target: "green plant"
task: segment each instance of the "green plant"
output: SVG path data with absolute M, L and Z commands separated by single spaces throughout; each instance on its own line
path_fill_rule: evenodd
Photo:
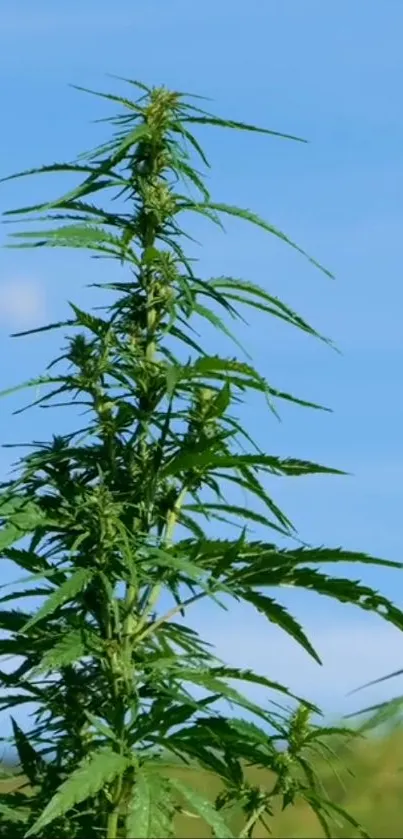
M 289 239 L 250 211 L 212 201 L 193 159 L 208 165 L 203 151 L 191 130 L 204 124 L 255 132 L 260 129 L 214 117 L 176 93 L 131 82 L 142 91 L 139 101 L 100 93 L 126 110 L 111 121 L 118 129 L 109 142 L 74 163 L 43 167 L 33 172 L 70 172 L 84 177 L 82 183 L 58 200 L 5 214 L 18 220 L 33 212 L 35 221 L 50 224 L 45 230 L 17 234 L 21 246 L 82 247 L 100 257 L 116 259 L 127 271 L 124 279 L 107 284 L 114 296 L 104 318 L 71 305 L 72 319 L 45 327 L 74 330 L 61 357 L 27 387 L 53 387 L 31 404 L 44 407 L 58 402 L 86 407 L 86 427 L 35 445 L 19 462 L 17 478 L 2 483 L 0 553 L 25 571 L 28 587 L 1 595 L 0 627 L 7 634 L 0 642 L 0 654 L 23 659 L 12 673 L 1 672 L 3 712 L 31 700 L 38 706 L 28 733 L 13 720 L 14 737 L 25 785 L 0 794 L 0 836 L 117 837 L 156 837 L 174 835 L 177 814 L 190 811 L 205 821 L 217 837 L 231 836 L 230 813 L 234 803 L 243 809 L 245 823 L 239 836 L 250 837 L 257 822 L 269 819 L 275 799 L 282 798 L 284 808 L 302 796 L 316 813 L 325 832 L 334 814 L 357 823 L 324 795 L 311 762 L 312 754 L 331 751 L 325 738 L 335 732 L 309 722 L 314 706 L 304 701 L 285 715 L 254 704 L 233 686 L 234 680 L 258 684 L 292 698 L 287 688 L 255 673 L 226 666 L 184 621 L 192 604 L 203 599 L 246 601 L 287 632 L 318 662 L 318 655 L 299 624 L 282 605 L 260 590 L 293 584 L 375 612 L 402 629 L 403 614 L 386 599 L 358 582 L 329 576 L 311 566 L 340 561 L 393 564 L 344 550 L 300 546 L 291 524 L 267 492 L 266 481 L 277 475 L 338 474 L 338 470 L 263 453 L 253 442 L 235 412 L 249 393 L 261 393 L 271 410 L 278 399 L 310 404 L 273 389 L 250 362 L 209 354 L 190 322 L 208 323 L 230 335 L 224 316 L 239 320 L 238 304 L 258 309 L 318 338 L 316 331 L 285 304 L 252 282 L 226 277 L 204 279 L 184 251 L 186 236 L 179 217 L 191 211 L 218 225 L 225 214 L 252 223 L 296 247 Z M 182 765 L 201 767 L 219 777 L 223 790 L 212 803 L 177 775 L 178 759 Z M 225 481 L 249 493 L 262 512 L 233 505 L 224 498 Z M 256 522 L 289 539 L 293 548 L 249 538 L 250 523 Z M 276 780 L 270 789 L 250 785 L 244 772 L 247 765 L 270 769 Z M 219 539 L 209 525 L 229 519 L 243 524 L 235 539 Z M 13 601 L 35 594 L 44 599 L 34 613 L 12 609 Z M 109 189 L 120 204 L 94 205 L 91 198 Z M 218 700 L 231 702 L 240 716 L 217 710 Z M 196 701 L 194 687 L 205 694 Z

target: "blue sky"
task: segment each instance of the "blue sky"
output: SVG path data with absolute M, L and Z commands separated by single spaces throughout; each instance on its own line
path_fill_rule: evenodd
M 69 88 L 69 83 L 118 92 L 124 89 L 105 74 L 112 73 L 213 97 L 212 107 L 218 114 L 306 137 L 309 145 L 211 130 L 201 134 L 213 166 L 209 184 L 214 198 L 253 209 L 284 231 L 336 274 L 332 282 L 279 242 L 242 224 L 228 224 L 226 237 L 205 225 L 195 228 L 204 244 L 199 256 L 204 273 L 228 273 L 256 281 L 278 295 L 337 343 L 343 355 L 255 316 L 243 337 L 260 371 L 275 385 L 333 408 L 333 415 L 283 408 L 281 425 L 251 404 L 243 415 L 269 452 L 307 458 L 348 470 L 353 476 L 281 480 L 272 487 L 275 496 L 308 542 L 359 550 L 402 561 L 401 527 L 403 456 L 401 433 L 403 408 L 400 374 L 403 354 L 401 256 L 403 213 L 403 123 L 401 103 L 403 5 L 397 0 L 325 3 L 321 0 L 261 0 L 190 3 L 183 0 L 151 0 L 145 5 L 124 0 L 55 4 L 52 0 L 3 4 L 0 36 L 1 175 L 46 163 L 70 159 L 105 138 L 105 129 L 90 122 L 111 112 L 103 103 Z M 321 669 L 251 612 L 244 610 L 225 615 L 205 607 L 194 612 L 195 623 L 217 643 L 218 651 L 232 661 L 251 666 L 309 695 L 333 715 L 401 690 L 400 684 L 369 689 L 361 700 L 345 700 L 346 692 L 364 681 L 399 667 L 403 661 L 403 637 L 378 619 L 309 594 L 286 592 L 282 597 L 309 630 L 325 663 Z M 60 337 L 11 340 L 8 333 L 64 316 L 69 298 L 88 307 L 99 300 L 84 286 L 110 270 L 77 253 L 4 251 L 0 251 L 0 387 L 6 387 L 41 371 L 58 350 Z M 3 402 L 0 418 L 0 441 L 30 440 L 66 427 L 69 418 L 32 412 L 11 418 L 16 401 Z M 42 178 L 0 185 L 0 211 L 58 194 L 65 182 Z M 349 573 L 374 585 L 403 607 L 403 572 L 354 568 Z M 0 452 L 0 472 L 5 474 L 11 458 Z

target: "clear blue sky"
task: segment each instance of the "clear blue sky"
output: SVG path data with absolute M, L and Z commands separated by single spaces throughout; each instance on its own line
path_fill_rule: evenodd
M 401 103 L 403 6 L 401 0 L 324 2 L 320 0 L 252 0 L 247 3 L 205 0 L 197 5 L 184 0 L 150 0 L 142 4 L 127 0 L 57 3 L 52 0 L 3 2 L 0 39 L 1 176 L 39 164 L 70 159 L 105 138 L 104 129 L 90 121 L 111 112 L 105 104 L 68 88 L 69 83 L 115 91 L 123 90 L 104 74 L 113 73 L 210 96 L 216 112 L 308 138 L 307 146 L 264 138 L 212 131 L 203 135 L 213 166 L 209 184 L 215 198 L 254 209 L 284 231 L 337 274 L 333 283 L 280 243 L 246 226 L 230 223 L 226 237 L 204 226 L 197 229 L 204 245 L 200 255 L 204 272 L 229 273 L 261 282 L 338 343 L 342 357 L 287 329 L 255 317 L 244 336 L 258 367 L 272 384 L 333 407 L 334 415 L 284 408 L 282 424 L 250 407 L 244 415 L 269 452 L 312 459 L 353 472 L 353 477 L 282 480 L 272 490 L 308 542 L 356 549 L 402 561 L 403 470 L 401 373 L 403 356 L 401 254 L 403 219 L 403 122 Z M 195 623 L 217 642 L 218 650 L 229 659 L 260 670 L 319 701 L 330 714 L 387 696 L 402 688 L 399 684 L 371 689 L 354 704 L 344 698 L 348 689 L 403 664 L 403 637 L 377 619 L 312 595 L 286 592 L 283 597 L 309 630 L 325 662 L 322 670 L 250 611 L 233 611 L 229 616 L 204 608 L 195 613 Z M 83 255 L 54 252 L 0 251 L 0 388 L 37 374 L 58 351 L 60 338 L 8 339 L 9 332 L 64 316 L 68 298 L 87 306 L 99 302 L 84 285 L 109 271 Z M 14 400 L 1 404 L 0 441 L 31 440 L 66 427 L 69 418 L 34 412 L 11 418 Z M 0 211 L 57 194 L 65 184 L 40 178 L 0 186 Z M 371 583 L 403 606 L 403 573 L 354 568 L 349 573 Z M 0 452 L 0 472 L 5 475 L 11 457 Z

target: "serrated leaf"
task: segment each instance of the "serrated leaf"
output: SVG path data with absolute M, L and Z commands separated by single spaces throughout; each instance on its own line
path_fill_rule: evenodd
M 322 664 L 321 659 L 305 634 L 301 626 L 282 604 L 267 596 L 253 591 L 243 591 L 242 598 L 253 605 L 258 611 L 266 616 L 271 622 L 276 624 L 302 646 L 305 650 L 318 664 Z
M 199 453 L 179 453 L 163 468 L 163 475 L 173 475 L 188 469 L 206 467 L 217 469 L 240 468 L 244 465 L 250 465 L 259 468 L 269 470 L 276 474 L 292 475 L 293 476 L 313 474 L 327 474 L 346 475 L 342 471 L 310 462 L 291 458 L 283 459 L 275 456 L 246 454 L 242 455 L 223 455 L 217 454 L 213 451 L 206 451 Z
M 233 333 L 218 316 L 211 310 L 198 302 L 194 302 L 193 306 L 194 312 L 211 323 L 215 327 L 228 337 L 249 357 L 249 354 Z
M 403 563 L 372 556 L 362 552 L 349 551 L 339 547 L 331 548 L 326 548 L 322 546 L 313 548 L 302 546 L 304 547 L 283 550 L 277 549 L 280 556 L 280 554 L 286 559 L 290 559 L 296 562 L 312 563 L 316 564 L 323 563 L 336 563 L 340 562 L 351 563 L 358 563 L 383 566 L 392 568 L 403 569 Z
M 85 645 L 83 633 L 79 631 L 72 631 L 65 634 L 58 643 L 55 644 L 46 652 L 37 668 L 35 668 L 35 674 L 44 673 L 65 667 L 77 661 L 84 656 L 87 650 Z
M 12 823 L 23 823 L 27 821 L 29 817 L 30 813 L 29 809 L 18 808 L 7 806 L 4 802 L 0 802 L 0 816 L 2 820 L 5 819 Z
M 25 835 L 26 839 L 30 836 L 38 834 L 45 827 L 56 819 L 61 817 L 77 804 L 95 795 L 117 777 L 122 775 L 129 765 L 127 758 L 115 752 L 107 750 L 99 750 L 88 757 L 67 779 L 60 787 L 38 819 Z
M 228 515 L 236 516 L 237 520 L 248 520 L 262 525 L 271 527 L 272 523 L 263 515 L 236 505 L 205 503 L 199 504 L 186 504 L 182 509 L 202 514 L 211 511 L 214 517 L 215 512 Z
M 310 569 L 297 569 L 292 572 L 291 584 L 311 589 L 319 594 L 330 596 L 342 602 L 354 604 L 367 611 L 375 613 L 398 628 L 403 630 L 403 612 L 387 599 L 371 588 L 349 579 L 328 577 Z
M 20 592 L 13 592 L 9 594 L 5 595 L 0 598 L 0 603 L 2 603 L 20 599 L 28 597 L 42 597 L 47 596 L 53 591 L 49 588 L 44 588 L 36 587 L 38 588 L 33 588 Z
M 243 668 L 239 668 L 226 666 L 212 667 L 210 671 L 214 677 L 244 681 L 264 687 L 276 691 L 283 693 L 296 700 L 306 707 L 317 713 L 320 713 L 319 708 L 301 697 L 291 692 L 287 687 L 264 676 L 255 673 L 251 670 Z
M 216 836 L 222 839 L 233 839 L 234 835 L 220 813 L 216 809 L 210 801 L 202 796 L 191 787 L 185 783 L 176 778 L 170 778 L 170 784 L 186 801 L 196 812 L 213 830 Z
M 256 133 L 272 136 L 281 139 L 285 139 L 300 143 L 307 144 L 306 140 L 297 136 L 262 128 L 255 125 L 237 121 L 223 119 L 196 108 L 192 107 L 192 110 L 199 111 L 200 116 L 186 116 L 183 121 L 185 123 L 208 125 L 216 127 L 227 128 Z
M 304 798 L 317 815 L 318 817 L 318 811 L 322 813 L 327 810 L 329 811 L 331 816 L 338 815 L 352 827 L 354 827 L 364 839 L 370 839 L 370 835 L 360 823 L 347 811 L 343 807 L 328 799 L 319 798 L 314 793 L 309 791 L 304 793 Z
M 0 503 L 0 519 L 4 519 L 5 523 L 0 531 L 0 550 L 4 550 L 9 548 L 15 543 L 22 539 L 25 534 L 30 532 L 35 529 L 38 525 L 44 521 L 44 516 L 41 510 L 34 502 L 30 501 L 26 498 L 15 496 L 14 498 L 6 497 Z
M 150 774 L 141 769 L 136 775 L 136 777 L 125 823 L 127 837 L 136 837 L 136 839 L 161 839 L 161 837 L 170 837 L 174 836 L 173 825 L 173 813 L 170 804 L 170 784 L 163 778 L 155 774 Z
M 228 679 L 249 682 L 284 694 L 305 704 L 306 701 L 296 696 L 284 685 L 257 674 L 250 670 L 224 666 L 197 669 L 185 668 L 173 668 L 172 672 L 175 677 L 180 679 L 184 682 L 189 682 L 219 695 L 230 703 L 244 708 L 262 718 L 267 719 L 267 714 L 259 705 L 250 700 L 233 687 L 227 683 Z
M 71 575 L 65 582 L 50 595 L 34 617 L 23 627 L 22 631 L 26 632 L 41 620 L 54 612 L 65 603 L 73 598 L 86 587 L 92 578 L 94 573 L 91 569 L 85 568 L 79 568 L 76 572 Z
M 248 281 L 228 277 L 224 277 L 211 281 L 215 289 L 222 289 L 227 291 L 227 296 L 231 299 L 265 312 L 281 319 L 293 326 L 328 344 L 332 345 L 330 341 L 324 337 L 291 308 L 278 298 L 269 294 L 261 287 Z
M 29 615 L 18 610 L 13 610 L 0 610 L 0 628 L 9 632 L 17 633 L 20 632 L 27 621 Z
M 46 765 L 42 757 L 33 747 L 28 738 L 13 717 L 11 717 L 15 746 L 17 750 L 21 767 L 24 773 L 32 784 L 36 784 L 38 780 L 38 774 L 43 773 L 46 769 Z
M 206 206 L 208 209 L 247 221 L 259 227 L 280 239 L 304 256 L 307 260 L 330 278 L 334 280 L 334 276 L 330 271 L 320 264 L 317 260 L 313 258 L 303 249 L 289 238 L 286 234 L 267 222 L 255 213 L 247 209 L 221 203 L 209 202 L 207 205 L 198 205 L 202 207 Z M 196 204 L 192 209 L 197 208 Z

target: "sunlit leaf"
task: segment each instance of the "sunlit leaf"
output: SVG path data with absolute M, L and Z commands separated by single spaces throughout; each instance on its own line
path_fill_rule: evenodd
M 35 823 L 26 833 L 26 837 L 37 834 L 53 821 L 66 813 L 77 804 L 93 796 L 118 776 L 123 774 L 128 765 L 128 759 L 113 751 L 99 750 L 88 757 L 63 783 Z

